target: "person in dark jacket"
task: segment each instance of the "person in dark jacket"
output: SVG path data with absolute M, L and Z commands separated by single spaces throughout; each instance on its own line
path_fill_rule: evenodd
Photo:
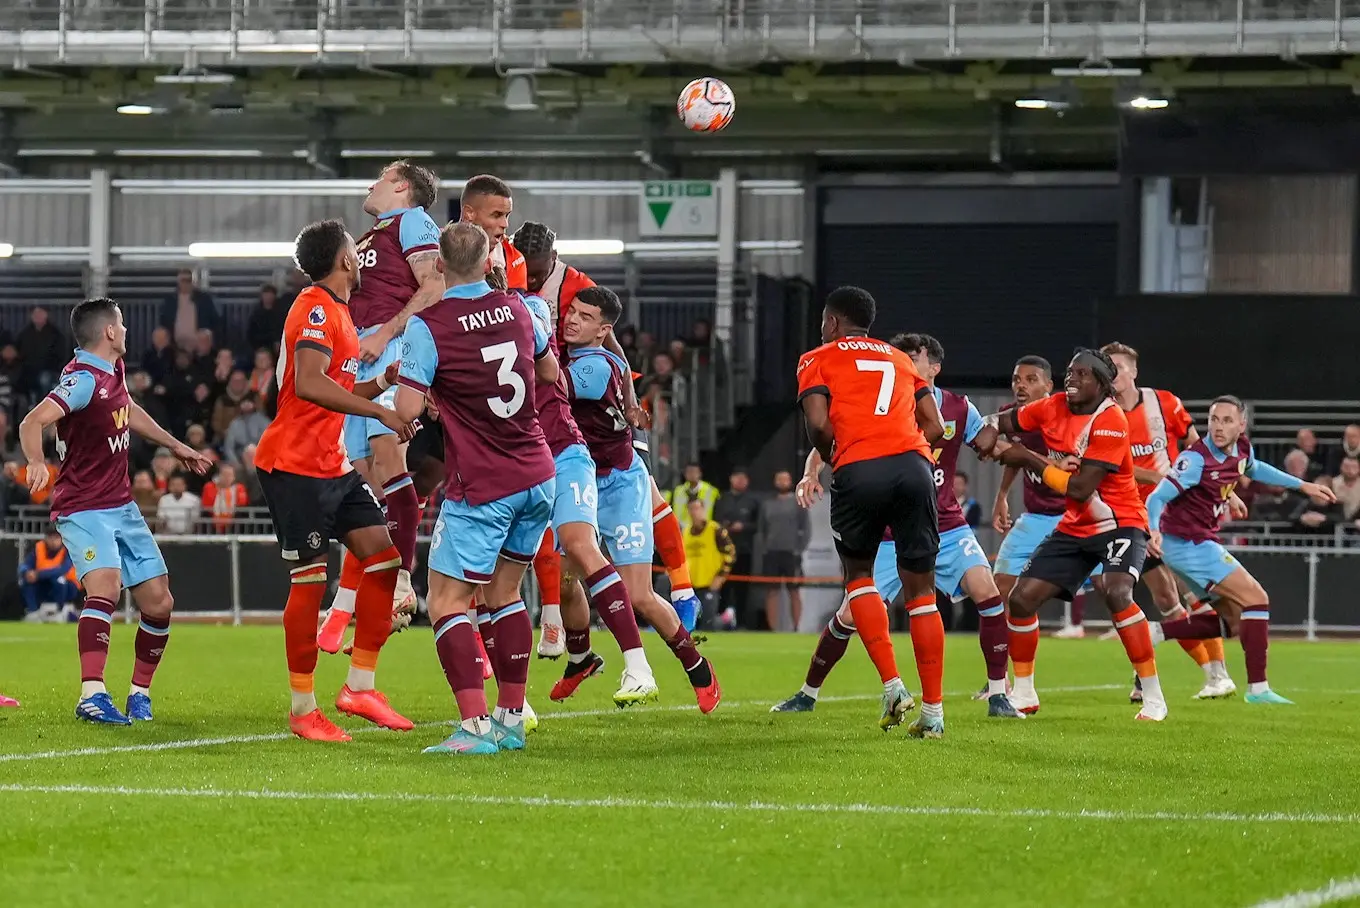
M 258 305 L 252 310 L 248 323 L 246 334 L 250 349 L 255 350 L 263 348 L 276 351 L 282 337 L 283 325 L 289 309 L 279 301 L 277 288 L 271 284 L 265 284 L 260 288 Z
M 170 331 L 175 344 L 183 349 L 193 349 L 198 330 L 207 329 L 217 335 L 221 335 L 220 313 L 211 295 L 195 286 L 191 269 L 183 269 L 178 273 L 177 290 L 161 302 L 158 324 Z
M 71 356 L 71 348 L 62 332 L 49 322 L 49 314 L 45 308 L 38 306 L 32 310 L 29 323 L 19 333 L 16 339 L 16 346 L 23 365 L 23 390 L 32 393 L 43 394 L 55 384 L 57 375 Z

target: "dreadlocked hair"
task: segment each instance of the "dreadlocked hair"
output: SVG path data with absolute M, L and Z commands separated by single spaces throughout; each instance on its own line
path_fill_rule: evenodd
M 512 245 L 527 257 L 552 253 L 555 244 L 556 236 L 555 232 L 541 222 L 526 221 L 521 225 L 512 238 Z

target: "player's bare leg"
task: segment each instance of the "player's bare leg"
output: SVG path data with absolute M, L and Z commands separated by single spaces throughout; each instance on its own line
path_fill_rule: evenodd
M 1154 635 L 1154 639 L 1207 639 L 1217 636 L 1236 636 L 1240 638 L 1246 661 L 1248 684 L 1245 702 L 1257 704 L 1292 704 L 1289 700 L 1277 694 L 1271 689 L 1267 679 L 1267 661 L 1269 641 L 1269 598 L 1262 586 L 1247 570 L 1239 565 L 1232 573 L 1214 586 L 1213 591 L 1219 598 L 1216 604 L 1216 612 L 1192 614 L 1181 620 L 1165 622 Z
M 1113 624 L 1140 681 L 1143 692 L 1143 706 L 1135 718 L 1150 721 L 1161 721 L 1167 716 L 1167 707 L 1157 673 L 1150 626 L 1142 610 L 1133 600 L 1134 580 L 1132 575 L 1124 573 L 1104 573 L 1092 579 L 1096 588 L 1104 597 L 1111 614 Z
M 130 689 L 126 705 L 126 716 L 135 721 L 153 721 L 150 689 L 153 678 L 168 645 L 174 601 L 169 589 L 168 574 L 144 581 L 131 589 L 133 599 L 140 613 L 140 619 L 135 641 L 135 659 Z
M 105 687 L 104 675 L 109 649 L 113 615 L 122 590 L 120 571 L 116 568 L 99 568 L 88 572 L 83 579 L 86 596 L 77 624 L 77 635 L 81 672 L 81 695 L 76 707 L 76 716 L 81 719 L 101 724 L 130 725 L 132 721 L 115 706 Z
M 595 526 L 585 522 L 575 521 L 560 527 L 560 543 L 573 572 L 578 576 L 598 615 L 617 641 L 624 659 L 624 670 L 613 700 L 620 708 L 657 699 L 657 685 L 643 648 L 629 587 L 615 568 L 605 557 L 599 547 Z M 555 685 L 553 700 L 559 699 Z
M 655 547 L 667 571 L 671 586 L 671 601 L 686 630 L 693 631 L 701 611 L 701 605 L 693 590 L 684 548 L 683 533 L 670 505 L 665 501 L 653 477 L 649 476 L 653 513 L 653 534 Z
M 335 595 L 317 633 L 317 644 L 322 651 L 332 654 L 339 652 L 345 635 L 354 616 L 356 591 L 362 578 L 362 569 L 358 559 L 347 549 L 343 549 L 340 577 Z M 371 458 L 361 458 L 352 461 L 352 465 L 379 499 L 380 506 L 385 507 L 381 495 L 381 486 L 374 481 Z
M 629 593 L 635 610 L 661 635 L 683 668 L 694 690 L 701 713 L 709 714 L 721 703 L 722 691 L 711 663 L 699 653 L 689 631 L 683 626 L 673 606 L 655 593 L 651 586 L 651 563 L 619 565 L 617 570 Z
M 428 607 L 433 630 L 436 653 L 454 696 L 461 719 L 459 728 L 442 743 L 424 749 L 426 753 L 447 753 L 486 755 L 497 753 L 500 749 L 494 737 L 484 686 L 483 663 L 485 656 L 477 641 L 474 599 L 478 589 L 476 585 L 430 570 L 429 577 Z
M 964 573 L 960 583 L 964 594 L 976 605 L 979 617 L 979 644 L 986 664 L 988 713 L 990 717 L 1023 718 L 1024 714 L 1017 711 L 1007 696 L 1009 649 L 1009 639 L 1003 602 L 1000 592 L 992 575 L 986 567 L 973 566 Z
M 336 706 L 339 711 L 366 719 L 382 727 L 398 730 L 410 730 L 414 724 L 390 707 L 385 696 L 375 688 L 375 676 L 379 653 L 392 630 L 392 604 L 401 558 L 385 527 L 375 526 L 353 531 L 344 538 L 344 544 L 359 560 L 363 573 L 356 595 L 356 627 L 347 682 L 337 696 Z

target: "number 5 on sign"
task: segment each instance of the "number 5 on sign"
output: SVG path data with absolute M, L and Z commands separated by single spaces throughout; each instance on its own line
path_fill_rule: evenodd
M 876 372 L 881 374 L 880 386 L 875 404 L 874 415 L 887 415 L 895 384 L 895 369 L 892 361 L 856 359 L 855 363 L 857 370 L 861 372 Z

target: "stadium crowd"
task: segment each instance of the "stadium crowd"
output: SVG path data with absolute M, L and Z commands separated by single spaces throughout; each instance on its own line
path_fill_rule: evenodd
M 301 272 L 293 272 L 281 287 L 264 283 L 243 330 L 231 330 L 211 293 L 197 286 L 191 269 L 179 271 L 175 288 L 160 302 L 156 326 L 144 348 L 132 347 L 125 363 L 129 393 L 156 421 L 215 462 L 215 470 L 204 478 L 180 469 L 176 459 L 134 435 L 130 442 L 134 494 L 141 510 L 157 531 L 169 533 L 224 532 L 241 516 L 264 521 L 263 500 L 254 466 L 255 447 L 268 424 L 279 340 L 288 308 L 307 282 Z M 31 500 L 16 435 L 17 422 L 55 383 L 72 352 L 68 326 L 57 324 L 45 307 L 33 307 L 27 324 L 14 337 L 0 330 L 0 461 L 5 465 L 0 487 L 0 517 L 12 517 L 25 505 L 46 506 L 48 489 Z M 618 336 L 640 376 L 636 383 L 638 396 L 653 417 L 656 456 L 663 475 L 672 471 L 668 430 L 675 411 L 688 398 L 695 371 L 725 364 L 725 352 L 708 319 L 696 319 L 687 336 L 663 343 L 648 331 L 622 326 Z M 60 467 L 53 442 L 48 442 L 49 472 Z M 432 520 L 440 505 L 437 497 L 425 513 Z

